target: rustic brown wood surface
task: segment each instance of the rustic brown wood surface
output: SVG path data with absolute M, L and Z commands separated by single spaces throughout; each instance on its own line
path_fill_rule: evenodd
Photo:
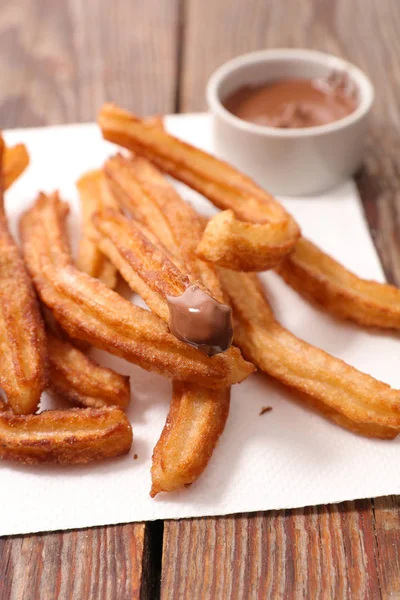
M 127 599 L 139 597 L 141 590 L 148 592 L 151 588 L 149 561 L 149 548 L 144 524 L 130 524 L 57 533 L 12 537 L 2 540 L 0 547 L 0 599 L 15 598 L 27 599 L 86 598 Z
M 113 100 L 141 114 L 205 109 L 204 91 L 206 80 L 214 69 L 229 58 L 256 49 L 283 46 L 314 48 L 333 52 L 357 63 L 371 76 L 378 90 L 367 165 L 358 181 L 370 227 L 389 280 L 400 284 L 399 209 L 400 146 L 395 134 L 400 124 L 400 78 L 398 69 L 400 10 L 397 0 L 248 0 L 147 0 L 86 2 L 82 0 L 0 0 L 0 124 L 1 128 L 94 120 L 97 108 L 106 100 Z M 398 498 L 390 497 L 331 506 L 226 517 L 165 522 L 163 535 L 159 525 L 125 525 L 72 532 L 0 538 L 0 599 L 94 599 L 157 598 L 170 599 L 269 598 L 400 598 L 400 507 Z M 161 591 L 158 570 L 162 546 Z
M 161 598 L 199 598 L 203 599 L 230 598 L 237 600 L 253 598 L 357 598 L 365 600 L 379 598 L 379 586 L 376 561 L 376 544 L 373 517 L 369 500 L 332 506 L 224 517 L 199 519 L 166 523 L 163 551 L 163 573 Z

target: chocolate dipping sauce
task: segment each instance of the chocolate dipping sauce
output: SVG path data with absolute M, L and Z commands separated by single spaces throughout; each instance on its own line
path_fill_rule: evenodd
M 224 101 L 224 107 L 237 117 L 254 124 L 280 128 L 300 128 L 311 127 L 328 124 L 341 119 L 352 113 L 357 107 L 357 100 L 354 88 L 346 75 L 334 72 L 329 78 L 303 79 L 285 79 L 254 87 L 247 86 L 239 88 Z
M 172 333 L 179 339 L 197 348 L 209 356 L 223 352 L 229 348 L 232 342 L 233 335 L 232 320 L 232 311 L 230 307 L 217 301 L 208 294 L 193 284 L 188 287 L 181 296 L 167 296 L 170 315 L 169 325 Z

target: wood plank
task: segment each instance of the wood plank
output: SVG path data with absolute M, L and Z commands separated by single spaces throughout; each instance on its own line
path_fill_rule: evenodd
M 221 0 L 217 1 L 185 0 L 185 21 L 180 94 L 180 110 L 185 111 L 205 110 L 205 86 L 208 78 L 215 69 L 226 61 L 238 55 L 256 50 L 278 47 L 304 47 L 333 53 L 356 63 L 370 75 L 377 87 L 375 115 L 395 125 L 400 124 L 400 114 L 397 108 L 398 98 L 396 83 L 399 79 L 398 57 L 400 52 L 400 40 L 398 33 L 400 22 L 400 13 L 397 0 L 351 0 L 303 0 L 299 2 L 295 0 L 254 0 L 250 3 L 239 0 Z
M 378 564 L 380 583 L 382 598 L 391 598 L 395 599 L 400 598 L 400 496 L 390 496 L 383 498 L 378 498 L 373 501 L 375 510 L 375 527 L 378 550 Z
M 165 522 L 162 585 L 162 598 L 212 598 L 215 590 L 224 592 L 221 597 L 240 598 L 238 590 L 245 591 L 243 598 L 281 598 L 380 597 L 379 576 L 382 583 L 382 597 L 387 597 L 399 587 L 398 543 L 400 534 L 398 500 L 379 499 L 375 501 L 376 531 L 372 504 L 368 500 L 336 506 L 213 519 Z M 396 57 L 400 51 L 398 34 L 400 15 L 396 0 L 355 0 L 349 4 L 346 0 L 305 0 L 301 2 L 273 0 L 253 0 L 251 4 L 229 0 L 205 3 L 200 0 L 187 0 L 185 4 L 184 50 L 181 62 L 180 109 L 184 111 L 204 110 L 205 106 L 204 92 L 207 79 L 220 64 L 239 54 L 269 47 L 306 47 L 334 53 L 356 63 L 370 75 L 378 90 L 373 116 L 376 129 L 371 137 L 367 166 L 359 180 L 369 223 L 388 277 L 400 285 L 399 210 L 399 145 L 392 127 L 400 124 L 400 114 L 397 101 L 400 82 Z M 379 574 L 375 563 L 379 554 Z M 370 43 L 373 30 L 375 43 Z
M 123 0 L 88 2 L 81 0 L 56 1 L 52 0 L 3 0 L 0 7 L 0 127 L 33 126 L 94 120 L 102 102 L 113 100 L 141 114 L 173 111 L 176 93 L 175 78 L 177 50 L 178 0 L 133 0 L 127 3 Z M 0 540 L 0 597 L 13 599 L 100 598 L 115 599 L 154 598 L 154 591 L 148 544 L 152 528 L 141 524 L 134 524 L 69 532 L 4 538 Z
M 2 83 L 0 94 L 0 124 L 1 128 L 94 120 L 101 103 L 112 100 L 140 114 L 151 114 L 161 112 L 174 112 L 178 16 L 178 0 L 115 1 L 111 4 L 105 0 L 91 2 L 72 0 L 56 2 L 52 0 L 3 0 L 0 9 L 0 75 Z
M 20 598 L 25 600 L 77 598 L 81 599 L 101 598 L 105 600 L 140 598 L 141 589 L 149 589 L 148 573 L 143 574 L 142 565 L 149 556 L 143 557 L 148 551 L 145 536 L 145 524 L 132 524 L 71 531 L 60 534 L 44 534 L 4 538 L 0 540 L 0 598 L 12 599 Z
M 400 140 L 395 128 L 378 124 L 375 119 L 370 136 L 367 155 L 364 168 L 357 178 L 357 182 L 369 227 L 388 281 L 400 286 L 400 240 L 399 236 L 400 226 Z M 397 89 L 400 94 L 400 81 Z
M 380 597 L 375 558 L 376 546 L 373 517 L 369 501 L 357 501 L 333 506 L 308 508 L 291 511 L 272 511 L 268 513 L 165 522 L 161 599 L 185 600 L 228 598 L 233 600 L 309 598 L 374 599 Z

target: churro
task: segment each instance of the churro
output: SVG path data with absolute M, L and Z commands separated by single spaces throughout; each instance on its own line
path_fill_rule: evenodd
M 110 207 L 117 208 L 117 203 L 113 196 L 108 189 L 107 183 L 101 170 L 86 172 L 76 183 L 79 192 L 82 218 L 82 223 L 81 236 L 76 264 L 79 269 L 92 277 L 97 278 L 110 288 L 114 289 L 117 282 L 117 273 L 115 268 L 99 249 L 97 242 L 95 229 L 92 223 L 92 218 L 95 213 L 100 212 L 106 207 Z
M 49 361 L 49 380 L 48 389 L 53 393 L 74 404 L 86 407 L 99 408 L 106 406 L 117 406 L 124 409 L 128 406 L 130 398 L 130 392 L 129 377 L 121 375 L 109 368 L 102 367 L 67 340 L 63 340 L 48 331 L 47 338 Z
M 4 189 L 8 189 L 14 182 L 25 170 L 29 164 L 29 155 L 24 144 L 18 144 L 11 147 L 5 147 L 4 153 L 3 166 Z
M 130 423 L 123 411 L 116 407 L 60 410 L 53 410 L 45 411 L 37 415 L 17 416 L 8 411 L 6 406 L 2 403 L 0 414 L 0 458 L 27 464 L 46 463 L 75 464 L 91 462 L 122 455 L 129 452 L 132 442 L 132 431 Z
M 257 276 L 251 274 L 237 273 L 221 270 L 222 282 L 231 302 L 234 312 L 235 340 L 246 357 L 260 369 L 296 392 L 296 395 L 332 420 L 354 432 L 373 437 L 388 439 L 396 437 L 400 430 L 400 392 L 321 350 L 299 339 L 281 326 L 275 318 Z
M 42 302 L 48 306 L 56 319 L 71 337 L 84 340 L 99 348 L 120 356 L 146 369 L 168 377 L 199 383 L 207 387 L 223 387 L 243 380 L 254 368 L 243 360 L 238 350 L 233 348 L 228 351 L 209 358 L 196 349 L 176 339 L 168 330 L 167 326 L 155 315 L 130 303 L 100 282 L 77 270 L 71 263 L 70 255 L 63 250 L 66 209 L 65 205 L 56 198 L 47 197 L 42 195 L 33 207 L 22 216 L 20 224 L 21 237 L 25 259 Z
M 187 279 L 199 281 L 219 300 L 223 301 L 224 295 L 214 266 L 203 261 L 196 255 L 195 250 L 201 237 L 204 226 L 201 218 L 190 205 L 184 202 L 159 171 L 144 158 L 125 159 L 118 155 L 107 162 L 105 168 L 110 181 L 124 208 L 149 227 L 155 238 L 154 243 L 159 249 L 152 249 L 143 241 L 132 248 L 132 237 L 141 237 L 129 235 L 132 227 L 118 215 L 117 221 L 124 223 L 123 231 L 114 229 L 104 214 L 95 222 L 104 236 L 100 241 L 100 246 L 118 268 L 133 290 L 140 294 L 151 308 L 165 320 L 170 319 L 166 299 L 167 294 L 182 292 L 187 284 Z M 165 426 L 153 453 L 152 464 L 152 497 L 161 492 L 173 491 L 194 482 L 204 471 L 223 431 L 229 413 L 230 389 L 211 390 L 185 383 L 174 382 L 172 402 Z M 152 263 L 152 276 L 143 271 L 142 262 L 147 263 L 149 254 L 153 258 L 156 254 L 159 268 Z M 179 258 L 177 272 L 162 254 L 166 248 L 172 259 Z M 178 270 L 180 260 L 184 263 L 189 275 L 182 280 Z M 131 267 L 138 265 L 137 271 Z
M 1 168 L 0 195 L 0 346 L 1 350 L 0 373 L 0 383 L 14 412 L 20 414 L 34 413 L 38 406 L 40 397 L 46 383 L 46 347 L 44 326 L 40 315 L 37 301 L 32 284 L 19 251 L 8 229 L 6 216 L 4 211 L 3 182 Z M 0 164 L 3 164 L 3 156 L 4 144 L 0 137 Z
M 153 452 L 151 473 L 152 477 L 152 486 L 150 495 L 153 497 L 161 492 L 169 492 L 186 486 L 197 480 L 207 466 L 218 440 L 224 429 L 229 412 L 230 396 L 230 388 L 222 390 L 211 390 L 174 381 L 172 400 L 168 416 L 160 438 Z
M 136 219 L 144 223 L 169 253 L 183 263 L 195 279 L 201 281 L 212 293 L 217 300 L 223 301 L 222 292 L 215 267 L 201 259 L 195 253 L 204 231 L 204 221 L 191 205 L 184 201 L 159 170 L 147 160 L 141 157 L 126 158 L 119 154 L 107 160 L 104 166 L 104 170 L 110 186 L 121 206 Z
M 281 263 L 277 270 L 284 280 L 300 294 L 326 311 L 342 318 L 348 319 L 364 326 L 373 326 L 392 329 L 400 329 L 400 290 L 395 286 L 362 279 L 352 273 L 305 238 L 301 238 L 296 245 L 293 253 Z
M 159 127 L 152 127 L 128 112 L 110 104 L 105 104 L 100 112 L 98 119 L 104 138 L 129 149 L 136 153 L 149 159 L 163 171 L 183 182 L 202 194 L 224 211 L 209 221 L 197 250 L 201 257 L 224 267 L 241 271 L 259 271 L 269 269 L 277 265 L 293 248 L 301 233 L 294 220 L 274 198 L 258 186 L 251 180 L 226 163 L 170 135 Z

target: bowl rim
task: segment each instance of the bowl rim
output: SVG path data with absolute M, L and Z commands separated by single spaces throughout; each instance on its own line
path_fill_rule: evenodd
M 206 88 L 206 97 L 209 109 L 212 113 L 217 115 L 236 128 L 264 137 L 287 138 L 301 138 L 322 135 L 342 130 L 360 120 L 368 114 L 374 101 L 375 95 L 373 84 L 366 74 L 357 66 L 345 60 L 334 55 L 314 50 L 286 48 L 276 48 L 252 52 L 238 56 L 221 65 L 209 78 Z M 310 62 L 324 65 L 339 70 L 345 71 L 357 87 L 360 97 L 360 104 L 350 115 L 328 124 L 304 128 L 287 128 L 283 129 L 250 123 L 230 113 L 221 102 L 219 94 L 219 89 L 225 78 L 233 72 L 246 65 L 272 62 L 278 60 L 292 62 L 308 60 Z

